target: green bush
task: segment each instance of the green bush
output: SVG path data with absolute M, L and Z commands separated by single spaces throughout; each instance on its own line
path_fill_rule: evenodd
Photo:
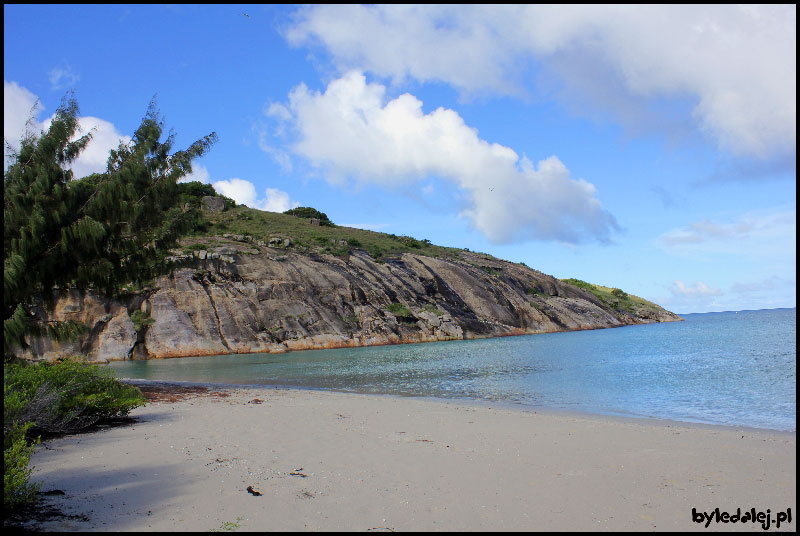
M 538 286 L 530 287 L 527 289 L 527 293 L 534 296 L 545 296 L 545 294 L 543 290 L 537 285 Z
M 416 319 L 412 312 L 404 305 L 400 303 L 392 303 L 385 309 L 394 315 L 402 321 L 415 321 Z
M 367 253 L 376 261 L 381 261 L 386 252 L 387 251 L 378 246 L 373 244 L 369 244 L 366 249 Z
M 629 297 L 629 295 L 625 292 L 618 288 L 614 288 L 611 290 L 611 294 L 616 297 L 620 299 L 625 299 Z
M 125 384 L 114 378 L 109 370 L 77 360 L 66 360 L 58 363 L 20 364 L 4 365 L 4 438 L 12 427 L 32 422 L 32 430 L 45 433 L 57 433 L 77 431 L 87 427 L 102 419 L 127 415 L 132 409 L 144 405 L 145 400 L 140 390 L 134 386 Z
M 438 316 L 443 316 L 444 312 L 432 305 L 429 305 L 429 304 L 422 307 L 422 310 L 426 312 L 432 313 Z
M 205 196 L 217 196 L 219 195 L 211 184 L 203 183 L 199 181 L 189 181 L 191 182 L 178 183 L 177 188 L 179 193 L 188 197 L 201 198 Z
M 217 196 L 222 198 L 224 202 L 226 210 L 229 210 L 236 207 L 237 205 L 235 200 L 229 197 L 223 196 L 224 195 L 219 195 Z
M 567 283 L 580 288 L 591 291 L 596 291 L 596 286 L 581 280 L 574 278 L 561 279 Z
M 301 218 L 315 218 L 320 220 L 320 226 L 334 227 L 333 222 L 329 219 L 327 215 L 311 207 L 298 207 L 282 212 L 285 214 L 295 216 Z
M 410 236 L 402 235 L 403 236 L 396 237 L 405 247 L 410 248 L 418 249 L 422 248 L 424 244 L 420 241 Z
M 228 197 L 222 195 L 217 192 L 212 185 L 196 181 L 180 183 L 176 185 L 180 197 L 181 203 L 190 202 L 193 206 L 200 207 L 202 198 L 208 196 L 215 197 L 219 197 L 223 199 L 226 209 L 234 208 L 236 204 L 234 200 Z
M 39 487 L 38 483 L 30 483 L 32 468 L 28 467 L 34 444 L 39 440 L 29 441 L 30 431 L 50 434 L 79 431 L 102 419 L 127 415 L 132 409 L 144 405 L 145 399 L 138 388 L 123 383 L 112 377 L 109 370 L 77 360 L 67 360 L 62 362 L 33 364 L 13 363 L 4 365 L 4 507 L 10 509 L 33 500 Z
M 29 443 L 25 436 L 34 423 L 27 423 L 13 425 L 4 435 L 4 509 L 13 509 L 18 506 L 33 501 L 40 487 L 40 483 L 31 483 L 30 478 L 33 468 L 28 466 L 36 441 Z
M 156 321 L 147 314 L 140 310 L 136 310 L 129 315 L 134 325 L 134 327 L 137 332 L 141 332 L 146 327 L 153 324 Z

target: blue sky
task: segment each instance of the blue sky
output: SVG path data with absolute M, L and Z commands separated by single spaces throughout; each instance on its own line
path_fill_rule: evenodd
M 410 6 L 5 6 L 4 11 L 4 137 L 13 147 L 38 101 L 29 129 L 42 129 L 68 91 L 75 91 L 84 130 L 95 129 L 92 144 L 73 168 L 77 175 L 102 170 L 108 150 L 135 130 L 154 95 L 167 127 L 176 133 L 177 149 L 216 131 L 220 141 L 194 167 L 194 177 L 249 206 L 279 212 L 298 205 L 316 207 L 338 224 L 430 239 L 434 243 L 485 252 L 563 278 L 572 277 L 625 290 L 682 313 L 796 306 L 796 6 Z

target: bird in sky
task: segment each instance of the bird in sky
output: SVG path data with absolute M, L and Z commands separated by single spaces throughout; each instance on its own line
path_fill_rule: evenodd
M 244 13 L 241 14 L 249 19 L 252 18 L 248 15 L 250 14 Z

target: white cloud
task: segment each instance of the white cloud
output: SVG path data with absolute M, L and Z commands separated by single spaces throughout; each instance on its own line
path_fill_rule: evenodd
M 238 178 L 230 178 L 232 179 L 214 182 L 212 185 L 217 192 L 236 201 L 239 204 L 243 204 L 251 207 L 255 207 L 257 195 L 254 184 L 249 181 Z
M 687 285 L 681 280 L 674 281 L 669 288 L 669 294 L 654 300 L 670 310 L 680 312 L 694 312 L 727 311 L 749 309 L 764 309 L 780 307 L 796 307 L 796 283 L 792 273 L 787 277 L 773 275 L 760 279 L 754 279 L 747 282 L 733 282 L 726 290 L 711 287 L 702 281 L 697 281 L 692 285 Z
M 192 173 L 181 178 L 178 182 L 183 183 L 196 181 L 204 183 L 210 183 L 210 175 L 206 167 L 198 164 L 192 164 Z
M 509 10 L 494 6 L 487 8 L 436 5 L 414 6 L 388 5 L 381 6 L 337 5 L 319 5 L 298 11 L 297 24 L 288 30 L 286 37 L 291 44 L 298 45 L 320 42 L 327 48 L 342 71 L 353 69 L 367 70 L 379 76 L 392 78 L 396 82 L 402 82 L 409 78 L 425 81 L 443 81 L 468 91 L 516 92 L 511 75 L 514 60 L 512 51 L 501 50 L 512 43 L 495 34 L 495 28 L 507 14 L 514 17 Z M 515 53 L 521 52 L 518 45 L 513 47 Z
M 132 139 L 120 133 L 113 124 L 105 120 L 89 116 L 80 116 L 76 138 L 91 131 L 92 139 L 82 153 L 70 166 L 75 177 L 82 177 L 92 173 L 105 171 L 110 150 L 117 147 L 120 142 L 127 143 Z M 54 115 L 41 122 L 37 120 L 38 110 L 31 115 L 32 108 L 38 99 L 34 94 L 13 82 L 4 82 L 4 139 L 16 151 L 19 147 L 19 141 L 26 133 L 38 135 L 49 127 Z
M 692 285 L 687 287 L 684 282 L 680 280 L 675 280 L 670 290 L 673 295 L 688 298 L 693 298 L 713 296 L 718 296 L 722 294 L 721 288 L 712 288 L 701 281 L 697 281 Z
M 74 72 L 70 66 L 66 66 L 64 67 L 57 67 L 52 69 L 48 74 L 52 90 L 57 90 L 72 86 L 76 84 L 80 77 Z
M 9 149 L 13 152 L 18 151 L 20 139 L 26 135 L 26 131 L 31 134 L 38 133 L 41 129 L 40 125 L 36 118 L 40 110 L 37 97 L 25 88 L 13 82 L 4 81 L 4 168 L 10 158 Z
M 691 103 L 691 117 L 685 117 L 729 152 L 763 159 L 796 154 L 796 6 L 668 5 L 630 6 L 499 5 L 347 6 L 319 5 L 299 10 L 293 26 L 285 34 L 291 45 L 320 44 L 326 48 L 341 73 L 356 68 L 402 83 L 408 79 L 452 84 L 466 94 L 483 93 L 510 95 L 525 93 L 524 80 L 533 61 L 538 69 L 559 77 L 569 98 L 583 97 L 619 116 L 642 114 L 651 102 L 666 98 L 688 99 Z
M 453 110 L 440 108 L 428 114 L 423 113 L 421 101 L 407 93 L 385 103 L 386 88 L 379 84 L 367 84 L 363 73 L 351 72 L 331 82 L 324 93 L 310 91 L 303 83 L 291 92 L 287 109 L 291 114 L 291 125 L 299 135 L 299 140 L 290 147 L 294 153 L 305 158 L 332 182 L 341 184 L 350 176 L 363 183 L 398 186 L 435 176 L 450 181 L 468 195 L 468 205 L 461 214 L 491 241 L 499 243 L 533 239 L 578 243 L 588 240 L 608 241 L 611 233 L 617 226 L 613 216 L 601 208 L 594 186 L 586 181 L 571 179 L 569 171 L 555 155 L 534 164 L 508 147 L 485 141 Z
M 669 295 L 656 301 L 673 310 L 697 312 L 794 306 L 796 293 L 795 283 L 796 265 L 796 210 L 780 207 L 766 211 L 750 212 L 734 218 L 716 220 L 704 219 L 670 231 L 659 237 L 658 242 L 665 252 L 706 265 L 706 276 L 713 277 L 716 283 L 713 287 L 701 281 L 689 285 L 677 280 L 669 288 Z M 682 263 L 676 261 L 675 268 L 679 270 Z
M 76 178 L 83 177 L 93 173 L 100 173 L 106 171 L 109 151 L 118 147 L 120 143 L 129 144 L 132 137 L 121 134 L 111 122 L 99 118 L 88 116 L 81 116 L 79 120 L 79 136 L 91 132 L 92 138 L 78 158 L 70 166 Z M 48 129 L 54 115 L 43 122 L 42 129 Z
M 791 289 L 786 295 L 795 295 L 795 281 L 786 279 L 773 275 L 761 280 L 746 282 L 736 282 L 731 286 L 730 291 L 736 294 L 745 294 L 749 295 L 753 294 L 770 293 L 774 293 L 771 291 Z
M 661 235 L 658 240 L 659 244 L 668 251 L 681 254 L 704 253 L 730 253 L 763 256 L 769 253 L 778 254 L 783 257 L 794 253 L 796 236 L 796 211 L 778 208 L 769 211 L 751 212 L 743 215 L 731 221 L 713 221 L 706 219 L 691 223 L 685 227 L 671 230 Z
M 265 192 L 267 197 L 261 202 L 259 209 L 274 212 L 283 212 L 299 206 L 299 203 L 290 201 L 289 194 L 278 189 L 272 188 L 267 188 Z
M 259 147 L 265 152 L 270 155 L 273 159 L 281 168 L 284 172 L 289 173 L 291 172 L 293 168 L 290 154 L 283 150 L 269 145 L 266 141 L 265 135 L 261 133 L 259 141 Z
M 290 200 L 288 193 L 274 188 L 266 188 L 264 198 L 259 198 L 254 185 L 252 182 L 238 178 L 230 178 L 232 179 L 214 182 L 212 185 L 218 193 L 235 200 L 238 204 L 242 204 L 256 209 L 274 212 L 282 212 L 300 206 L 298 202 Z

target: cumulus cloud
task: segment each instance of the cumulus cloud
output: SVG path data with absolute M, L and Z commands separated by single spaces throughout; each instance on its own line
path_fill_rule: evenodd
M 251 207 L 255 206 L 257 195 L 254 184 L 249 181 L 238 178 L 230 178 L 232 179 L 214 182 L 212 185 L 217 192 L 236 201 L 239 204 L 243 204 Z
M 6 144 L 11 146 L 12 150 L 19 150 L 19 140 L 26 134 L 38 134 L 49 127 L 54 115 L 40 122 L 37 118 L 39 110 L 33 107 L 38 101 L 37 97 L 29 91 L 13 82 L 4 81 L 4 137 Z M 105 171 L 110 150 L 117 147 L 121 143 L 127 143 L 131 141 L 130 137 L 120 133 L 111 122 L 91 116 L 80 116 L 77 137 L 91 132 L 92 138 L 86 148 L 70 166 L 75 177 L 82 177 L 92 173 Z M 5 159 L 7 165 L 9 157 L 7 153 Z
M 783 158 L 796 152 L 796 6 L 664 5 L 636 6 L 493 5 L 355 6 L 318 5 L 299 10 L 285 37 L 294 46 L 322 44 L 342 73 L 357 68 L 400 83 L 409 79 L 449 83 L 465 93 L 515 95 L 531 91 L 523 83 L 531 65 L 560 79 L 568 98 L 584 97 L 619 116 L 642 114 L 657 99 L 683 98 L 690 102 L 687 119 L 729 153 L 762 159 Z
M 81 116 L 79 120 L 78 135 L 84 135 L 91 132 L 92 139 L 81 154 L 70 166 L 75 177 L 83 177 L 93 173 L 100 173 L 106 171 L 109 151 L 118 147 L 120 143 L 127 144 L 131 142 L 131 137 L 123 134 L 118 131 L 113 123 L 99 118 L 88 116 Z M 48 129 L 54 116 L 50 116 L 42 125 L 42 130 Z
M 25 88 L 13 82 L 4 81 L 4 162 L 6 166 L 12 152 L 19 150 L 19 142 L 27 133 L 32 134 L 37 133 L 41 130 L 40 125 L 36 118 L 40 110 L 37 97 Z
M 188 174 L 178 181 L 179 183 L 183 183 L 196 181 L 204 183 L 210 183 L 210 175 L 208 169 L 204 166 L 197 164 L 192 164 L 192 173 Z
M 231 178 L 231 179 L 214 182 L 212 185 L 216 191 L 225 196 L 234 199 L 238 204 L 242 204 L 252 208 L 273 212 L 282 212 L 300 206 L 298 202 L 290 200 L 289 194 L 276 188 L 266 188 L 264 198 L 259 198 L 257 192 L 253 183 L 249 181 L 239 178 Z
M 298 139 L 291 147 L 292 152 L 306 159 L 332 182 L 341 184 L 351 177 L 359 182 L 391 186 L 401 186 L 434 176 L 453 182 L 467 197 L 467 206 L 461 214 L 491 241 L 501 243 L 532 239 L 577 243 L 589 240 L 609 241 L 611 233 L 618 228 L 613 216 L 602 208 L 593 185 L 581 179 L 574 181 L 565 165 L 554 155 L 535 164 L 510 148 L 483 140 L 454 110 L 440 108 L 426 115 L 422 110 L 422 102 L 408 93 L 387 101 L 385 86 L 375 83 L 367 84 L 364 74 L 351 72 L 329 84 L 324 93 L 312 91 L 302 84 L 290 93 L 288 106 L 289 118 L 282 114 L 298 134 Z
M 266 196 L 261 203 L 260 208 L 267 211 L 274 212 L 284 212 L 289 209 L 298 207 L 300 203 L 291 201 L 288 193 L 275 188 L 267 188 L 265 191 Z

